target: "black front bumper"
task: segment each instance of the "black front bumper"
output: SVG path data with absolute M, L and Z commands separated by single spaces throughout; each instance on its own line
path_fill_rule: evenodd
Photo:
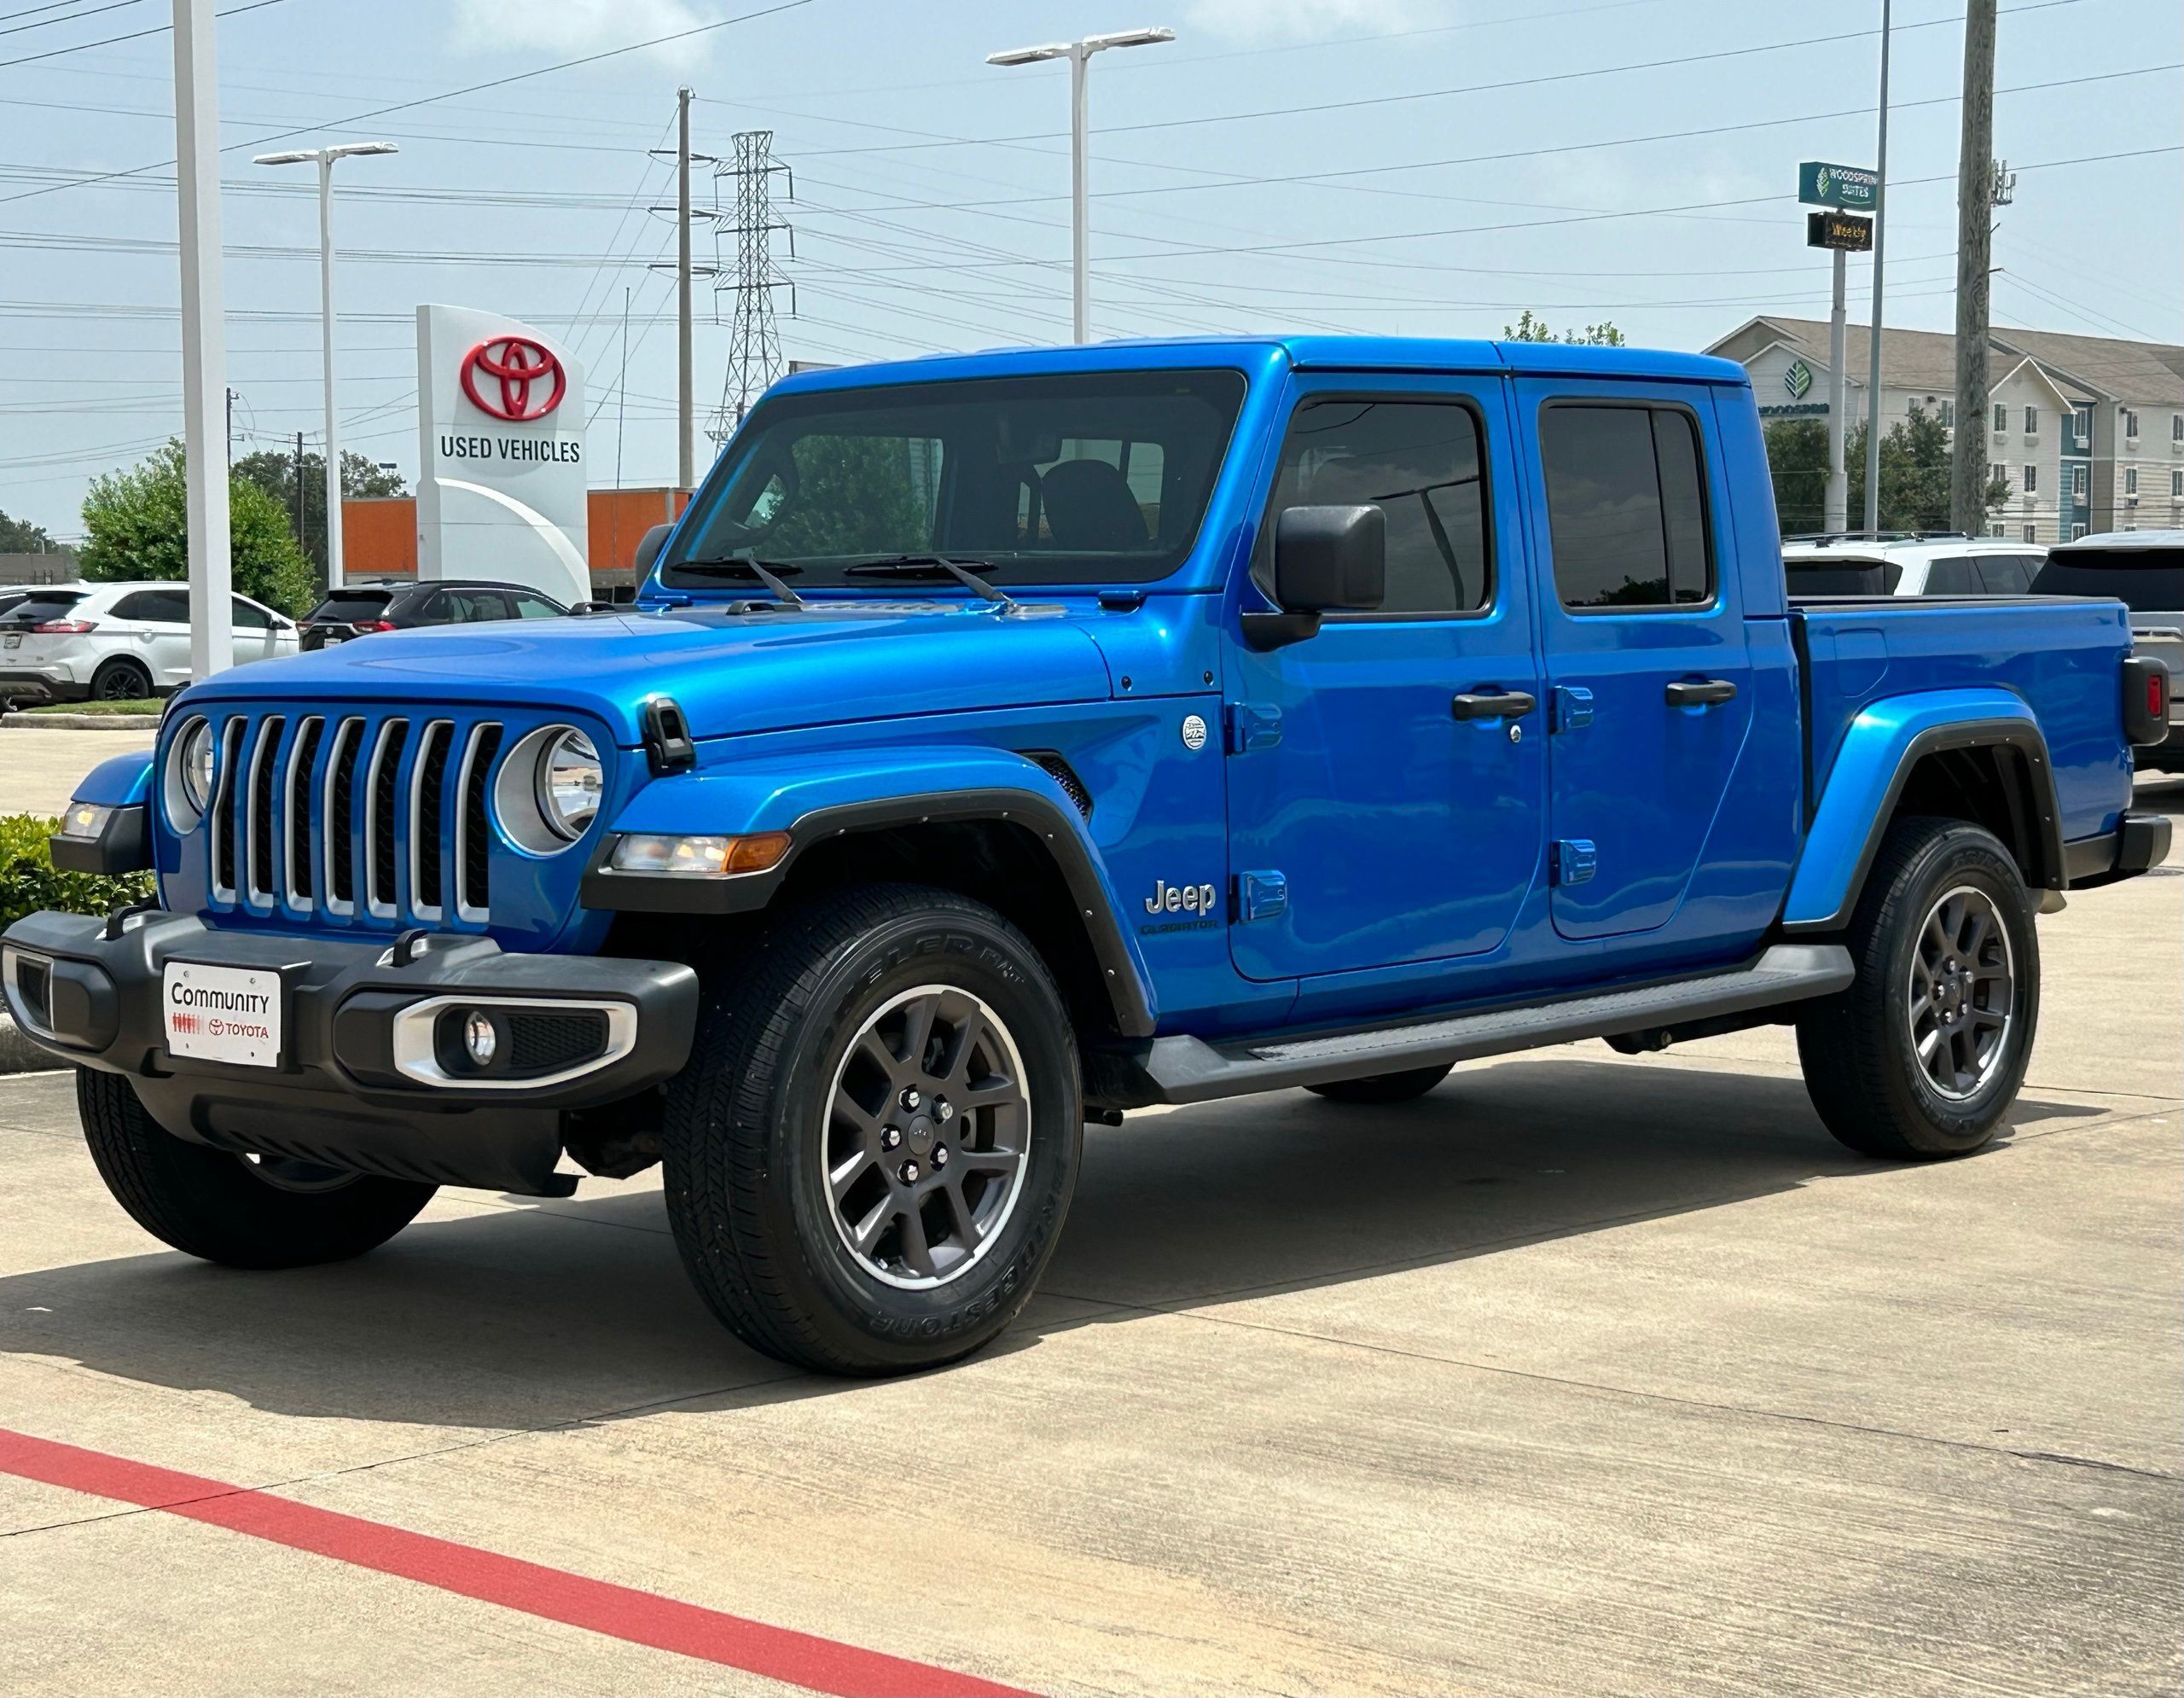
M 171 1133 L 195 1142 L 426 1181 L 542 1195 L 566 1194 L 572 1182 L 555 1173 L 570 1117 L 645 1094 L 681 1070 L 692 1044 L 699 1004 L 698 977 L 682 963 L 505 953 L 490 940 L 444 933 L 415 940 L 414 947 L 212 928 L 194 916 L 150 911 L 115 922 L 53 913 L 33 914 L 0 935 L 0 987 L 20 1029 L 60 1060 L 129 1075 L 146 1108 Z M 170 960 L 277 974 L 283 1005 L 278 1065 L 264 1067 L 174 1056 L 166 1047 L 164 969 Z M 507 1037 L 494 1063 L 478 1070 L 444 1042 L 446 1025 L 482 1009 Z

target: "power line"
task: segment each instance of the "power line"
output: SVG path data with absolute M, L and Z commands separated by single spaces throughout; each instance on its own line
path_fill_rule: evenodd
M 66 18 L 47 19 L 33 23 L 20 24 L 13 28 L 0 30 L 0 37 L 78 21 L 107 12 L 141 3 L 143 0 L 109 0 L 109 3 L 98 6 L 89 11 L 74 13 Z M 0 16 L 0 21 L 28 15 L 30 12 L 16 12 Z M 55 9 L 52 5 L 32 8 L 29 11 L 44 11 Z
M 0 61 L 0 69 L 45 61 L 102 47 L 169 32 L 171 24 L 160 26 Z M 227 18 L 283 3 L 287 0 L 252 0 L 247 3 L 214 14 L 217 18 Z M 73 21 L 70 19 L 53 21 Z
M 221 152 L 247 151 L 276 142 L 315 134 L 552 74 L 700 36 L 741 24 L 802 9 L 815 0 L 778 0 L 776 3 L 725 19 L 437 94 L 382 106 L 334 120 L 283 130 L 221 148 Z M 177 163 L 172 158 L 82 180 L 84 184 L 165 170 Z M 70 185 L 58 185 L 0 199 L 0 205 L 57 191 Z M 234 9 L 246 12 L 286 0 L 253 0 L 252 4 Z

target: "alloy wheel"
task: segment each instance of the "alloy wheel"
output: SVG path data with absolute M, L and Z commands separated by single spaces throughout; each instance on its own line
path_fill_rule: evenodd
M 2007 928 L 1993 897 L 1969 886 L 1953 888 L 1936 900 L 1919 933 L 1908 974 L 1908 1015 L 1914 1049 L 1929 1084 L 1944 1097 L 1960 1102 L 1973 1096 L 2004 1062 L 2013 1028 L 2016 978 Z

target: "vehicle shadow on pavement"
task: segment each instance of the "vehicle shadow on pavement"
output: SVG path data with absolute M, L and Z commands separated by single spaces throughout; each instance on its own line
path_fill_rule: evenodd
M 1821 1128 L 1795 1078 L 1558 1056 L 1460 1071 L 1424 1099 L 1393 1108 L 1345 1107 L 1296 1091 L 1132 1118 L 1122 1129 L 1088 1127 L 1083 1179 L 1060 1249 L 1030 1309 L 996 1351 L 1030 1349 L 1057 1332 L 1240 1296 L 1338 1284 L 1751 1200 L 1827 1178 L 1895 1172 L 1839 1148 Z M 238 1273 L 161 1252 L 0 1276 L 0 1353 L 72 1362 L 96 1373 L 184 1391 L 210 1390 L 278 1414 L 439 1427 L 537 1428 L 679 1407 L 700 1410 L 855 1391 L 860 1383 L 799 1374 L 745 1349 L 712 1320 L 685 1280 L 652 1175 L 629 1186 L 539 1206 L 459 1192 L 373 1255 L 339 1266 L 274 1274 Z M 2102 1110 L 2024 1098 L 2013 1116 L 2020 1132 Z

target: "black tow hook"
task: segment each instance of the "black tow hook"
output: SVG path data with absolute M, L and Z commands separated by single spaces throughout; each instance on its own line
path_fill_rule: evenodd
M 415 928 L 403 930 L 398 936 L 390 952 L 389 966 L 396 970 L 404 968 L 411 964 L 418 945 L 431 934 L 426 928 Z
M 121 905 L 110 911 L 106 920 L 102 933 L 105 942 L 116 942 L 121 938 L 128 918 L 135 915 L 157 910 L 159 906 L 159 898 L 154 896 Z

